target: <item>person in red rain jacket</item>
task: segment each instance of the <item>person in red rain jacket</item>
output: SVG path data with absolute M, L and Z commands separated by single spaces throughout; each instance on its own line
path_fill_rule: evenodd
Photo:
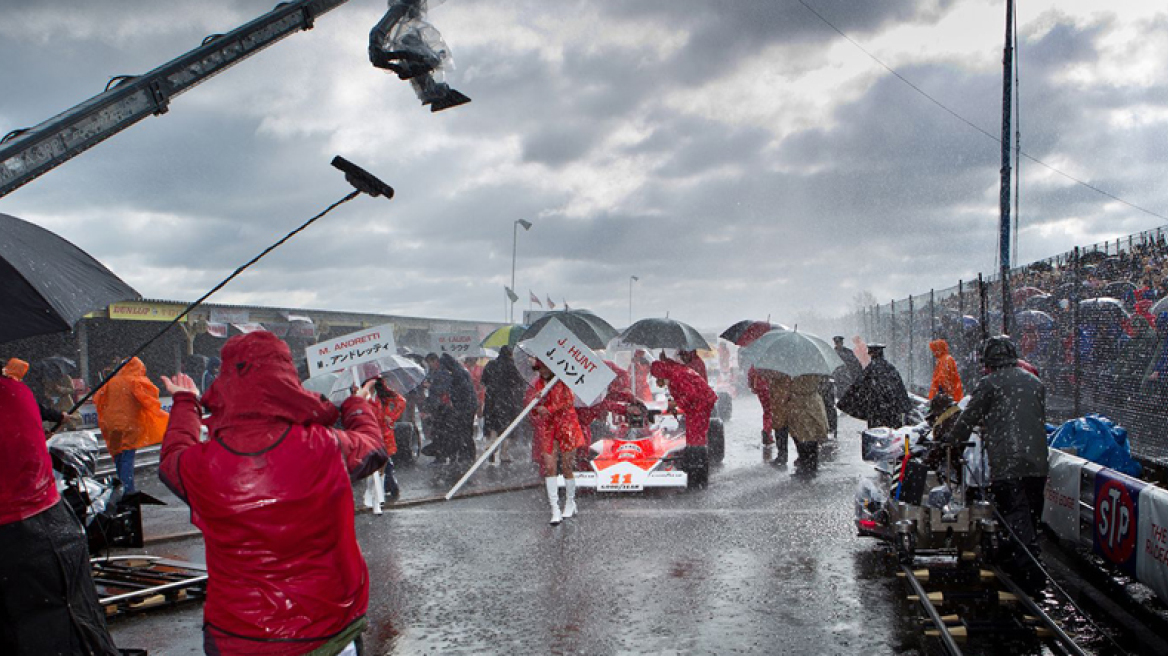
M 373 401 L 373 406 L 388 458 L 384 467 L 367 479 L 367 487 L 364 499 L 366 506 L 372 508 L 374 515 L 382 514 L 381 504 L 384 500 L 383 496 L 387 492 L 393 500 L 400 496 L 400 488 L 395 476 L 393 457 L 397 452 L 395 433 L 395 425 L 407 408 L 407 400 L 395 391 L 389 388 L 382 379 L 378 379 L 374 387 L 375 395 Z
M 693 351 L 679 350 L 678 355 L 680 362 L 688 366 L 698 373 L 703 379 L 708 381 L 708 374 L 706 366 L 703 360 L 698 354 L 696 350 Z
M 40 656 L 48 654 L 78 654 L 114 656 L 119 653 L 110 637 L 92 579 L 86 536 L 75 516 L 58 494 L 41 419 L 41 411 L 32 391 L 7 368 L 0 380 L 0 445 L 4 456 L 0 457 L 0 515 L 0 654 L 7 656 Z
M 686 446 L 706 446 L 710 418 L 718 397 L 705 379 L 688 366 L 672 360 L 664 359 L 652 363 L 650 371 L 652 376 L 665 382 L 675 405 L 686 417 Z
M 162 379 L 175 400 L 162 447 L 159 475 L 163 483 L 190 506 L 192 522 L 203 531 L 209 577 L 204 612 L 204 648 L 207 654 L 298 655 L 308 653 L 338 654 L 359 638 L 364 628 L 370 578 L 355 535 L 351 482 L 373 474 L 388 458 L 371 402 L 373 380 L 337 408 L 323 398 L 302 388 L 288 346 L 268 331 L 231 337 L 222 349 L 222 371 L 200 400 L 193 380 L 184 374 Z M 199 442 L 203 408 L 211 413 L 206 422 L 210 440 Z M 345 430 L 332 428 L 339 416 Z
M 929 400 L 934 398 L 938 392 L 944 392 L 952 399 L 959 401 L 964 398 L 962 385 L 956 361 L 949 352 L 949 345 L 944 339 L 937 339 L 929 342 L 929 347 L 936 361 L 930 390 L 928 396 Z
M 651 374 L 666 385 L 672 398 L 671 407 L 675 407 L 685 415 L 686 446 L 681 454 L 680 469 L 686 472 L 690 486 L 704 487 L 708 480 L 709 460 L 707 450 L 707 444 L 710 419 L 718 397 L 706 380 L 687 365 L 668 359 L 661 359 L 651 364 Z
M 556 525 L 566 518 L 571 518 L 576 514 L 574 464 L 577 451 L 584 438 L 574 405 L 574 394 L 563 382 L 555 380 L 552 372 L 538 360 L 532 360 L 532 366 L 538 376 L 533 386 L 529 388 L 528 403 L 542 392 L 547 385 L 554 385 L 530 413 L 534 429 L 533 448 L 538 448 L 542 456 L 541 469 L 543 473 L 549 502 L 552 510 L 551 524 Z M 560 510 L 557 475 L 557 462 L 566 482 L 566 498 L 563 511 Z
M 769 386 L 765 378 L 759 375 L 755 368 L 751 367 L 748 371 L 747 377 L 749 389 L 757 396 L 762 406 L 763 412 L 762 443 L 766 445 L 773 445 L 776 439 L 772 431 L 772 425 L 771 406 L 769 396 Z

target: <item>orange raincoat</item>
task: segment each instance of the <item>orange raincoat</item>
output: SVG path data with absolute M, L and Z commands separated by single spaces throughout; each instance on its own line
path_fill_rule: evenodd
M 158 388 L 147 379 L 145 365 L 135 356 L 120 372 L 95 394 L 94 399 L 98 415 L 98 424 L 111 456 L 115 456 L 124 451 L 160 443 L 168 425 L 169 414 L 161 409 Z
M 956 361 L 949 353 L 949 346 L 945 340 L 939 339 L 930 342 L 929 347 L 936 359 L 931 388 L 928 396 L 931 400 L 939 391 L 943 391 L 956 401 L 960 401 L 963 397 L 963 389 Z

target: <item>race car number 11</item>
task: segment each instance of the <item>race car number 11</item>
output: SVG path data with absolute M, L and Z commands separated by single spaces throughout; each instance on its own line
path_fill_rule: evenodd
M 611 477 L 610 485 L 632 485 L 632 473 L 627 473 L 623 475 L 623 482 L 621 474 L 613 474 Z

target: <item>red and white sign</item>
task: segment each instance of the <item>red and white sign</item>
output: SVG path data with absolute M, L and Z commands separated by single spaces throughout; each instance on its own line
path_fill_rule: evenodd
M 438 354 L 448 353 L 455 357 L 463 357 L 471 355 L 477 355 L 480 351 L 479 344 L 481 340 L 476 329 L 471 331 L 437 332 L 431 332 L 431 351 Z
M 388 355 L 396 355 L 393 324 L 386 324 L 352 333 L 309 346 L 305 350 L 310 377 L 323 373 L 341 370 Z
M 565 383 L 579 399 L 587 405 L 592 405 L 604 396 L 611 381 L 615 379 L 615 373 L 603 362 L 602 358 L 589 348 L 557 319 L 550 319 L 535 337 L 522 343 L 522 348 L 537 358 L 552 371 L 557 378 Z
M 1156 486 L 1149 486 L 1140 493 L 1139 502 L 1139 524 L 1137 550 L 1137 579 L 1152 589 L 1162 601 L 1168 602 L 1168 491 Z
M 1136 547 L 1139 525 L 1138 508 L 1140 494 L 1147 486 L 1137 480 L 1103 469 L 1095 476 L 1095 506 L 1093 543 L 1096 552 L 1127 573 L 1135 575 L 1136 565 Z

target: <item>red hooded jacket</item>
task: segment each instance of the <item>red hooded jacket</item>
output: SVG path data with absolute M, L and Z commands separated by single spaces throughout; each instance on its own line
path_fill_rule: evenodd
M 650 373 L 656 378 L 665 380 L 675 404 L 686 415 L 686 438 L 688 446 L 703 446 L 707 444 L 707 437 L 710 415 L 717 401 L 717 396 L 706 380 L 691 368 L 678 362 L 670 360 L 659 360 L 652 363 Z
M 204 532 L 209 579 L 205 606 L 204 640 L 207 653 L 299 654 L 308 653 L 363 618 L 368 603 L 369 576 L 355 536 L 351 481 L 379 469 L 388 460 L 372 406 L 356 396 L 346 400 L 339 413 L 346 431 L 332 428 L 339 414 L 333 405 L 301 387 L 287 346 L 269 332 L 256 332 L 229 339 L 222 351 L 222 372 L 203 396 L 210 441 L 199 442 L 201 411 L 196 395 L 177 392 L 162 449 L 160 479 L 191 507 L 192 522 Z
M 0 438 L 4 455 L 0 459 L 0 480 L 5 482 L 0 488 L 0 526 L 26 519 L 51 508 L 60 500 L 53 475 L 51 459 L 47 449 L 39 408 L 31 390 L 21 382 L 0 375 Z

